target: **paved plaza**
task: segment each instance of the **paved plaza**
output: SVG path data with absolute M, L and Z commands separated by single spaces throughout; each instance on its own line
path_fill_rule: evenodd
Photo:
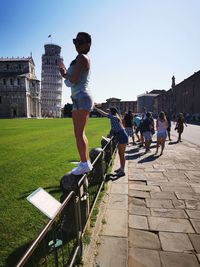
M 105 210 L 103 217 L 104 221 L 100 234 L 95 261 L 92 266 L 97 267 L 200 267 L 200 147 L 185 141 L 180 143 L 166 141 L 166 147 L 162 156 L 154 156 L 156 142 L 152 143 L 151 153 L 144 154 L 144 149 L 128 144 L 126 151 L 126 176 L 116 179 L 114 175 L 110 177 L 109 187 Z M 117 158 L 115 164 L 114 169 L 120 166 Z

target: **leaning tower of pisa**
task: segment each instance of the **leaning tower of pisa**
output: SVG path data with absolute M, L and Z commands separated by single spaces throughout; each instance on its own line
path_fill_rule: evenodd
M 42 56 L 42 62 L 41 85 L 41 112 L 43 117 L 61 117 L 61 108 L 62 88 L 62 76 L 60 75 L 59 68 L 59 63 L 64 61 L 63 60 L 60 55 L 61 49 L 61 47 L 57 45 L 53 44 L 47 44 L 43 47 L 45 48 L 45 52 Z

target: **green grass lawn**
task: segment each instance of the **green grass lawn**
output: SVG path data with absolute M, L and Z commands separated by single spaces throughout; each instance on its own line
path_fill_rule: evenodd
M 59 188 L 59 183 L 62 176 L 74 167 L 71 162 L 80 160 L 79 159 L 73 132 L 72 119 L 11 119 L 9 120 L 0 120 L 0 191 L 1 195 L 0 208 L 0 236 L 1 240 L 0 245 L 0 266 L 12 266 L 11 262 L 15 256 L 20 254 L 24 249 L 38 234 L 41 231 L 48 219 L 26 200 L 26 197 L 38 187 L 42 187 L 59 200 L 60 195 Z M 89 149 L 96 147 L 101 147 L 100 141 L 102 135 L 106 136 L 110 129 L 109 122 L 106 118 L 90 118 L 86 131 L 89 142 Z

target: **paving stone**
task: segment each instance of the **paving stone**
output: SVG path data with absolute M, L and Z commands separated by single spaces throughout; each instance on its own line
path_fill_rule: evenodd
M 194 228 L 197 233 L 200 233 L 200 220 L 196 219 L 191 219 L 191 222 Z
M 129 227 L 132 228 L 141 229 L 148 230 L 148 225 L 147 218 L 145 216 L 133 215 L 129 215 Z
M 177 192 L 175 193 L 178 199 L 191 200 L 200 200 L 200 194 L 192 193 L 185 193 Z
M 117 209 L 128 210 L 128 196 L 123 194 L 110 194 L 110 196 L 108 204 L 108 208 L 113 209 Z
M 128 175 L 124 175 L 126 176 L 121 177 L 116 180 L 113 181 L 114 184 L 118 183 L 116 184 L 120 183 L 121 185 L 121 183 L 126 184 L 128 184 Z M 128 171 L 125 170 L 126 174 Z M 116 174 L 117 173 L 113 174 L 116 175 Z
M 191 209 L 200 210 L 200 201 L 198 200 L 185 200 L 186 207 L 187 209 Z
M 131 248 L 130 250 L 129 248 L 128 262 L 128 266 L 131 267 L 161 267 L 160 258 L 159 259 L 159 254 L 157 251 L 153 250 L 137 248 Z M 124 266 L 126 266 L 125 264 Z
M 127 247 L 127 239 L 125 238 L 102 236 L 101 239 L 101 243 L 98 249 L 98 254 L 95 261 L 95 265 L 93 266 L 100 266 L 119 267 L 126 266 L 127 262 L 127 252 L 128 254 Z
M 134 173 L 133 175 L 129 175 L 129 180 L 137 180 L 142 181 L 140 180 L 145 181 L 147 179 L 147 175 L 144 173 Z
M 190 233 L 194 233 L 194 231 L 189 221 L 185 219 L 171 218 L 153 217 L 148 217 L 149 227 L 150 230 L 157 231 L 177 232 Z
M 182 175 L 180 176 L 173 177 L 167 176 L 167 177 L 169 181 L 170 182 L 189 182 L 189 179 L 184 175 L 185 176 Z
M 165 252 L 160 252 L 160 256 L 162 264 L 163 267 L 199 267 L 198 261 L 197 260 L 195 256 L 191 254 L 183 253 Z
M 159 236 L 161 243 L 162 248 L 164 251 L 181 252 L 192 251 L 193 249 L 193 247 L 187 234 L 179 233 L 161 232 L 159 232 Z
M 200 210 L 186 210 L 187 213 L 190 218 L 195 218 L 200 219 Z
M 166 192 L 160 191 L 162 192 L 150 192 L 151 198 L 156 199 L 176 199 L 176 197 L 174 193 L 175 192 Z
M 136 180 L 138 181 L 129 181 L 129 185 L 134 184 L 146 185 L 146 181 L 140 181 Z
M 129 204 L 129 214 L 142 215 L 150 215 L 150 209 L 147 208 L 143 206 L 133 205 L 135 204 Z
M 196 254 L 197 257 L 200 264 L 200 254 Z
M 138 191 L 136 190 L 130 190 L 129 188 L 129 196 L 141 198 L 149 198 L 150 196 L 149 192 Z
M 129 197 L 129 204 L 133 204 L 139 206 L 145 206 L 146 208 L 146 203 L 144 199 L 137 198 L 131 197 Z
M 173 204 L 176 209 L 185 209 L 185 202 L 182 200 L 172 199 Z
M 151 208 L 150 211 L 151 211 L 151 215 L 153 216 L 160 217 L 177 218 L 188 218 L 188 217 L 185 212 L 184 210 L 180 209 L 165 209 Z
M 128 194 L 128 184 L 122 184 L 112 183 L 111 191 L 110 192 L 114 194 Z
M 107 209 L 105 214 L 105 218 L 106 222 L 103 226 L 103 229 L 102 233 L 103 235 L 114 236 L 123 237 L 127 237 L 128 233 L 127 225 L 128 223 L 128 212 L 123 210 L 119 210 Z
M 150 192 L 151 191 L 155 192 L 156 190 L 156 192 L 161 191 L 159 187 L 157 186 L 152 186 L 142 185 L 134 184 L 130 184 L 129 187 L 129 189 L 135 190 L 142 191 Z
M 148 181 L 150 178 L 150 181 L 152 177 L 153 178 L 157 180 L 167 180 L 163 173 L 161 172 L 156 173 L 158 172 L 152 172 L 154 173 L 150 173 L 147 175 Z
M 180 187 L 190 187 L 190 185 L 186 182 L 183 181 L 179 182 L 175 182 L 165 181 L 159 180 L 161 181 L 147 181 L 147 185 L 151 185 L 164 186 Z
M 129 229 L 129 246 L 130 248 L 133 247 L 143 248 L 156 250 L 160 250 L 161 246 L 160 247 L 160 242 L 158 236 L 154 233 L 146 231 L 139 230 L 133 229 Z
M 200 253 L 200 235 L 196 234 L 189 234 L 189 237 L 192 243 L 194 248 L 197 253 Z
M 189 179 L 192 178 L 200 178 L 200 171 L 198 170 L 196 171 L 187 171 L 186 174 Z
M 161 199 L 150 199 L 146 198 L 147 207 L 163 208 L 173 208 L 172 202 L 171 200 Z
M 192 188 L 188 186 L 175 186 L 171 185 L 171 186 L 166 185 L 162 185 L 161 188 L 162 191 L 177 192 L 185 192 L 183 193 L 190 192 L 194 192 Z

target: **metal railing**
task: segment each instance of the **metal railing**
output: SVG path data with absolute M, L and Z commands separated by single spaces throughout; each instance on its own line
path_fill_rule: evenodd
M 53 219 L 49 221 L 42 231 L 23 256 L 17 264 L 16 267 L 54 267 L 72 267 L 80 261 L 83 253 L 83 245 L 82 241 L 90 220 L 94 208 L 99 195 L 104 185 L 108 169 L 112 162 L 117 146 L 115 138 L 111 136 L 110 140 L 102 139 L 101 143 L 103 148 L 92 149 L 90 152 L 90 156 L 93 166 L 93 170 L 88 174 L 81 176 L 74 176 L 70 174 L 66 174 L 61 180 L 61 186 L 63 193 L 62 198 L 63 202 L 61 207 Z

